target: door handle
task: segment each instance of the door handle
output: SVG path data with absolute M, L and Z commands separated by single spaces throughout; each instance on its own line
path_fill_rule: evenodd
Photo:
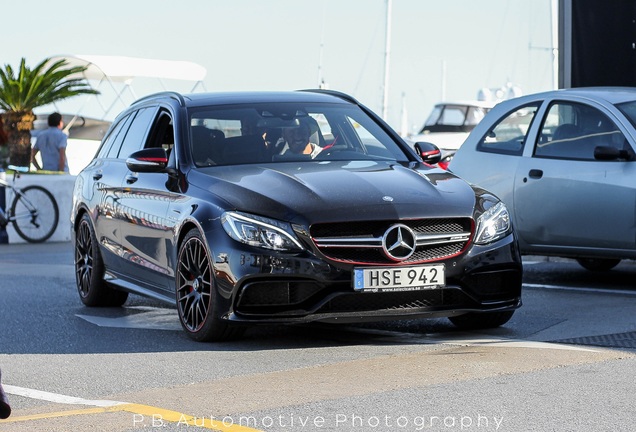
M 543 171 L 539 169 L 531 169 L 529 172 L 529 177 L 535 179 L 540 179 L 543 175 Z
M 93 175 L 93 180 L 99 180 L 103 177 L 103 173 L 101 172 L 95 172 Z
M 135 183 L 138 179 L 138 177 L 131 175 L 127 175 L 126 178 L 126 182 L 127 184 L 131 184 Z

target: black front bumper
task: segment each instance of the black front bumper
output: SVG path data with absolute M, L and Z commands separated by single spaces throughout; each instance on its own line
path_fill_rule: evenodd
M 270 257 L 253 257 L 241 261 L 252 265 L 244 265 L 234 271 L 237 281 L 234 285 L 227 282 L 224 291 L 229 293 L 227 313 L 223 314 L 222 318 L 237 322 L 260 323 L 298 323 L 315 321 L 328 322 L 358 322 L 426 317 L 449 317 L 471 312 L 493 312 L 513 310 L 521 306 L 522 265 L 515 239 L 512 235 L 488 247 L 474 246 L 462 255 L 443 261 L 446 268 L 446 284 L 443 288 L 412 291 L 382 292 L 358 292 L 353 289 L 351 269 L 337 268 L 322 261 L 300 258 L 275 261 L 280 265 L 272 266 Z

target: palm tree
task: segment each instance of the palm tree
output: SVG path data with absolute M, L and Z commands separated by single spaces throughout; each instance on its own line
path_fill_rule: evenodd
M 69 63 L 64 59 L 52 62 L 47 58 L 32 69 L 26 66 L 26 60 L 22 58 L 19 69 L 16 74 L 11 66 L 7 64 L 4 69 L 0 68 L 0 106 L 5 112 L 1 114 L 5 131 L 8 136 L 9 156 L 9 163 L 18 166 L 29 166 L 31 150 L 31 131 L 36 117 L 33 112 L 34 108 L 52 103 L 81 94 L 99 94 L 82 77 L 81 73 L 86 70 L 86 66 L 66 67 Z

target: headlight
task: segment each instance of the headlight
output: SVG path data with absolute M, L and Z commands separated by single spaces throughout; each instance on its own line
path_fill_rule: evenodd
M 229 236 L 234 239 L 241 242 L 252 246 L 281 251 L 297 251 L 303 249 L 301 245 L 296 238 L 289 224 L 263 217 L 235 212 L 227 212 L 222 215 L 221 221 L 223 227 Z
M 475 241 L 476 244 L 485 244 L 493 242 L 502 238 L 509 234 L 512 229 L 509 212 L 503 202 L 498 202 L 479 217 L 477 221 L 477 225 Z

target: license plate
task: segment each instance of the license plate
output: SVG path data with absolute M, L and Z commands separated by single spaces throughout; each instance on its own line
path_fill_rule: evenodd
M 354 281 L 354 289 L 358 291 L 371 291 L 375 292 L 390 291 L 408 291 L 439 288 L 445 285 L 445 267 L 442 263 L 441 264 L 429 265 L 406 267 L 372 268 L 355 268 L 353 277 Z

